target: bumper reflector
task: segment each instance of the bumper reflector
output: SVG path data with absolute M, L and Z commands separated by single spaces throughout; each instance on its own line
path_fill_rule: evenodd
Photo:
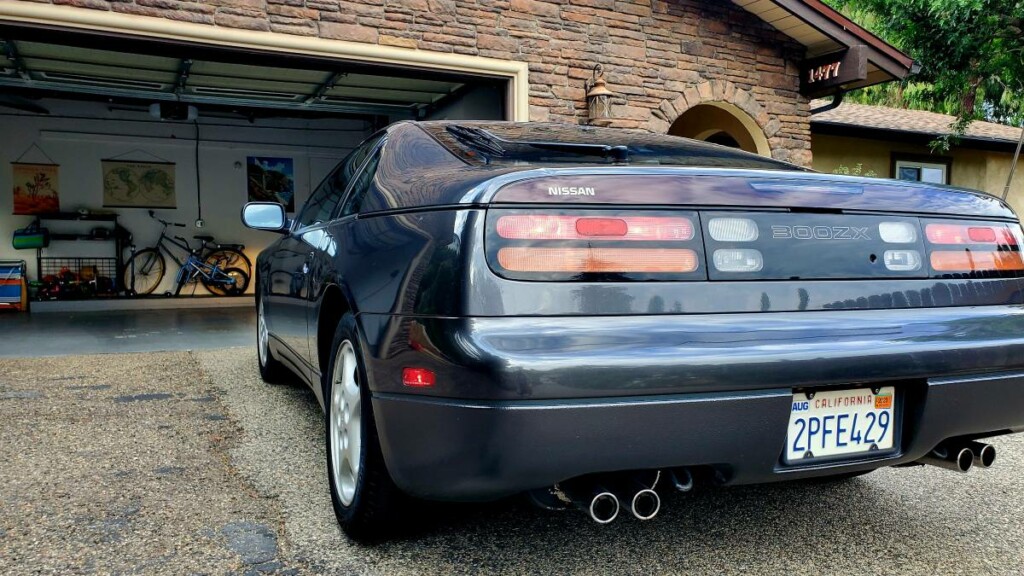
M 942 272 L 1004 271 L 1019 271 L 1024 270 L 1024 260 L 1019 252 L 974 251 L 965 250 L 961 251 L 936 251 L 931 253 L 931 265 L 934 270 Z
M 698 264 L 696 252 L 688 249 L 645 249 L 623 248 L 581 247 L 547 248 L 527 247 L 504 247 L 497 252 L 497 259 L 500 265 L 507 270 L 519 272 L 623 273 L 688 273 L 697 270 Z
M 422 368 L 411 368 L 407 367 L 402 370 L 403 385 L 409 387 L 417 387 L 421 388 L 434 386 L 436 382 L 436 376 L 434 372 L 428 369 Z
M 719 249 L 714 252 L 713 257 L 713 262 L 716 269 L 722 272 L 738 273 L 747 272 L 757 272 L 763 269 L 763 257 L 760 251 L 751 249 Z

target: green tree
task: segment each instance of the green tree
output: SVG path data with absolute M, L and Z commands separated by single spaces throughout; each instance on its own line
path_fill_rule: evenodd
M 961 136 L 972 121 L 981 119 L 1020 126 L 1024 119 L 1024 0 L 826 0 L 859 23 L 912 56 L 921 66 L 921 72 L 902 82 L 871 87 L 850 94 L 851 101 L 928 110 L 956 116 L 949 135 L 938 140 L 933 147 L 944 151 Z

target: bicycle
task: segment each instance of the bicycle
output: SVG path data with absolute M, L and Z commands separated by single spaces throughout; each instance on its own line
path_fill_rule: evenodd
M 133 295 L 151 294 L 161 282 L 166 272 L 166 253 L 179 267 L 173 293 L 168 290 L 167 295 L 178 296 L 186 284 L 200 282 L 212 294 L 226 296 L 243 294 L 247 288 L 251 277 L 251 263 L 242 251 L 244 246 L 233 244 L 218 244 L 213 242 L 213 237 L 206 235 L 193 236 L 201 243 L 199 248 L 194 250 L 188 240 L 180 236 L 168 236 L 167 227 L 185 227 L 185 224 L 163 221 L 150 209 L 149 216 L 163 225 L 156 244 L 152 247 L 135 251 L 125 266 L 122 275 L 126 289 Z M 173 245 L 189 254 L 184 260 L 179 259 L 169 245 Z

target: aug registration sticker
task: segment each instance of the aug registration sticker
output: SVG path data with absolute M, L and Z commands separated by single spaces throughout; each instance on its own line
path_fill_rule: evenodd
M 819 391 L 810 398 L 804 392 L 794 393 L 792 402 L 785 454 L 785 461 L 790 463 L 812 458 L 859 454 L 876 450 L 883 451 L 893 448 L 895 423 L 894 405 L 895 391 L 893 386 L 881 388 L 876 395 L 870 388 L 846 390 Z

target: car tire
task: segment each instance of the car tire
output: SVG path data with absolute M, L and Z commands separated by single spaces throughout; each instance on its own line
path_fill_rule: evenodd
M 265 315 L 263 300 L 261 298 L 257 300 L 257 357 L 260 376 L 264 382 L 272 384 L 282 383 L 288 380 L 291 375 L 287 367 L 274 357 L 269 345 L 270 337 Z
M 347 535 L 357 541 L 375 541 L 396 535 L 402 526 L 401 516 L 409 500 L 395 485 L 386 468 L 376 427 L 353 314 L 344 314 L 335 332 L 328 364 L 323 372 L 325 415 L 326 452 L 329 488 L 336 518 Z

